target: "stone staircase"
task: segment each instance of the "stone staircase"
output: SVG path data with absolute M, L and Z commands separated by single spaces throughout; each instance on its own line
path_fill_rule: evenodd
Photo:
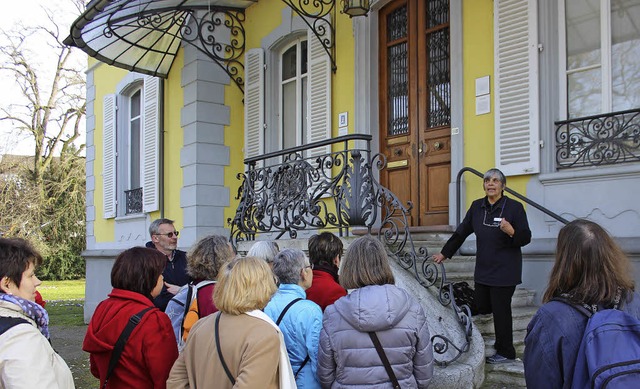
M 485 379 L 481 388 L 489 389 L 508 388 L 526 388 L 522 358 L 524 351 L 524 341 L 527 326 L 537 309 L 534 302 L 535 291 L 520 288 L 516 288 L 512 302 L 514 345 L 516 349 L 517 358 L 514 362 L 495 365 L 485 364 Z M 452 282 L 465 281 L 473 287 L 473 275 L 475 264 L 475 256 L 455 256 L 445 262 L 445 267 L 447 280 Z M 450 225 L 440 229 L 436 227 L 430 232 L 428 227 L 412 232 L 415 247 L 426 246 L 430 255 L 440 252 L 442 247 L 451 234 Z M 485 355 L 489 356 L 495 353 L 493 347 L 495 336 L 492 315 L 474 315 L 473 320 L 474 324 L 481 333 L 485 343 Z

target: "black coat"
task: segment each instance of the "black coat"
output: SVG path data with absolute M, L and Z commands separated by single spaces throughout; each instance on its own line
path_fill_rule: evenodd
M 504 196 L 494 204 L 490 205 L 486 197 L 474 201 L 468 211 L 464 219 L 450 239 L 446 243 L 441 252 L 447 258 L 451 258 L 471 233 L 476 233 L 476 263 L 474 277 L 475 282 L 490 286 L 514 286 L 521 283 L 522 267 L 522 256 L 521 247 L 531 242 L 531 233 L 525 211 L 521 203 Z M 498 218 L 505 218 L 513 227 L 515 232 L 511 238 L 499 228 Z
M 176 249 L 174 252 L 173 260 L 170 261 L 168 257 L 164 270 L 162 274 L 165 282 L 171 284 L 181 286 L 185 285 L 191 281 L 191 277 L 187 273 L 187 263 L 186 252 Z M 154 300 L 154 305 L 164 312 L 168 303 L 174 295 L 168 291 L 164 285 L 161 292 Z M 147 242 L 146 247 L 155 248 L 152 242 Z

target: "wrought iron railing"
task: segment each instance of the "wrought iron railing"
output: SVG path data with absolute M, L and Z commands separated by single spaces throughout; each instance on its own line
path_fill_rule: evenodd
M 134 189 L 125 191 L 126 204 L 125 215 L 142 213 L 143 209 L 143 188 L 138 188 Z
M 470 172 L 481 178 L 485 176 L 477 170 L 470 167 L 464 167 L 458 172 L 456 182 L 456 221 L 458 226 L 461 222 L 461 181 L 462 175 L 466 172 Z M 565 224 L 570 222 L 548 209 L 532 200 L 509 188 L 505 187 L 504 191 L 514 196 L 553 218 Z
M 640 161 L 640 109 L 629 110 L 555 122 L 556 128 L 556 161 L 558 169 L 574 167 L 597 166 Z
M 371 135 L 353 134 L 246 159 L 247 171 L 237 176 L 242 182 L 238 192 L 239 205 L 234 218 L 227 220 L 231 226 L 230 240 L 236 248 L 239 241 L 253 240 L 258 233 L 276 233 L 278 238 L 286 234 L 293 239 L 297 237 L 298 231 L 312 229 L 337 229 L 341 236 L 349 233 L 349 228 L 356 226 L 366 227 L 370 234 L 377 225 L 377 235 L 386 246 L 390 254 L 403 268 L 412 272 L 421 285 L 428 287 L 438 284 L 438 299 L 445 307 L 450 304 L 464 333 L 465 343 L 459 347 L 444 335 L 434 335 L 432 339 L 435 353 L 441 355 L 451 351 L 455 355 L 447 360 L 436 360 L 439 365 L 446 366 L 460 358 L 470 347 L 472 324 L 469 306 L 458 307 L 453 298 L 452 282 L 447 281 L 444 265 L 432 262 L 425 246 L 416 250 L 409 228 L 408 217 L 412 207 L 411 202 L 405 206 L 392 192 L 377 181 L 375 174 L 386 166 L 386 158 L 381 154 L 371 155 Z

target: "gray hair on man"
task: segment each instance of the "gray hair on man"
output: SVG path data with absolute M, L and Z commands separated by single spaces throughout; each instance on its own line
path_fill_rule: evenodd
M 152 236 L 159 233 L 159 226 L 163 224 L 168 224 L 173 225 L 174 221 L 170 219 L 164 218 L 154 220 L 150 225 L 149 228 L 149 232 L 150 236 Z
M 281 284 L 297 284 L 300 282 L 301 272 L 305 267 L 310 266 L 307 258 L 303 251 L 299 249 L 291 249 L 287 248 L 282 250 L 274 259 L 273 268 L 273 272 L 278 278 Z
M 272 263 L 275 257 L 279 251 L 279 247 L 276 242 L 272 241 L 256 241 L 248 251 L 246 256 L 256 257 L 264 259 L 268 263 Z

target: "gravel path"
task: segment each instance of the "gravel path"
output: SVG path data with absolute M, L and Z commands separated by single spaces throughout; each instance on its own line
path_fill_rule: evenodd
M 82 350 L 82 344 L 87 328 L 86 324 L 81 326 L 51 326 L 50 329 L 53 347 L 62 357 L 66 362 L 71 370 L 75 380 L 76 389 L 90 389 L 99 388 L 99 381 L 93 377 L 89 369 L 89 355 Z

